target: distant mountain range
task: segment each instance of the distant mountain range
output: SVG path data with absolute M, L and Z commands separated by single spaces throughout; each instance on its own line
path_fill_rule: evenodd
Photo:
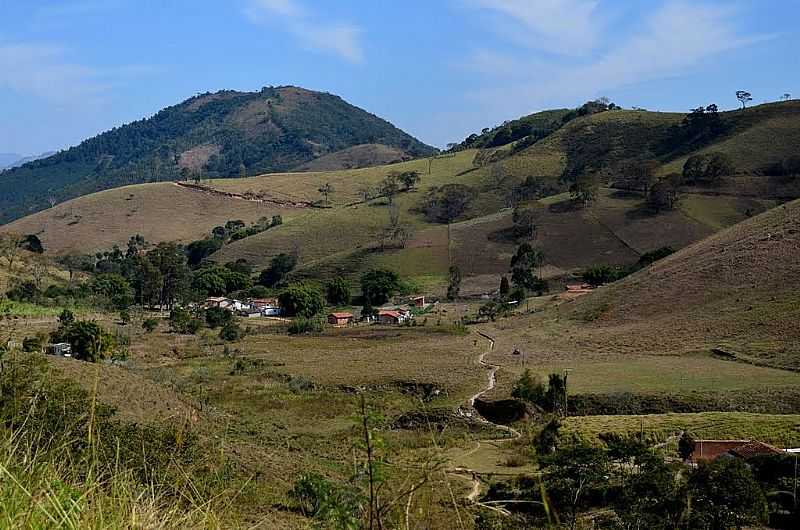
M 0 171 L 15 168 L 23 165 L 27 163 L 46 158 L 55 154 L 55 151 L 49 151 L 39 155 L 25 156 L 14 153 L 0 153 Z
M 385 163 L 433 154 L 436 149 L 423 143 L 384 120 L 346 102 L 339 96 L 289 86 L 265 88 L 258 92 L 223 91 L 199 95 L 159 112 L 152 117 L 125 125 L 84 141 L 80 145 L 39 160 L 25 161 L 24 166 L 4 171 L 0 183 L 0 224 L 45 208 L 52 202 L 58 202 L 97 191 L 135 183 L 178 180 L 200 175 L 206 178 L 224 178 L 300 169 L 318 158 L 326 157 L 325 169 L 331 169 L 339 159 L 344 169 L 362 160 L 366 163 Z M 372 154 L 335 157 L 326 156 L 361 145 Z M 19 165 L 20 161 L 9 157 L 7 164 Z

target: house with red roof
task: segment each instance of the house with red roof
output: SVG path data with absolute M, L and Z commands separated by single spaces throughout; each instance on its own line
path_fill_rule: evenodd
M 327 319 L 328 323 L 336 327 L 345 327 L 354 324 L 354 314 L 347 312 L 333 312 L 328 315 Z

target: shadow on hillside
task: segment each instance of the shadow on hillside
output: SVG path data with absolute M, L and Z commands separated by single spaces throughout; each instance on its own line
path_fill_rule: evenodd
M 551 213 L 563 213 L 574 212 L 583 209 L 583 206 L 580 200 L 574 199 L 569 199 L 567 200 L 552 204 L 548 206 L 548 211 Z
M 648 219 L 653 218 L 657 216 L 661 213 L 667 213 L 650 208 L 646 203 L 642 202 L 642 203 L 631 209 L 625 212 L 626 219 L 633 221 L 637 220 Z

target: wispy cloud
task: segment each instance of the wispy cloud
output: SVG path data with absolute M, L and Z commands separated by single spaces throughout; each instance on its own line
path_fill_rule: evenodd
M 107 89 L 108 85 L 98 79 L 98 74 L 94 69 L 68 60 L 64 49 L 58 46 L 46 44 L 14 43 L 10 44 L 0 44 L 0 86 L 22 93 L 31 94 L 55 103 L 65 103 L 77 97 L 97 96 Z
M 545 104 L 572 102 L 626 86 L 687 74 L 711 58 L 732 50 L 749 45 L 769 37 L 742 34 L 735 24 L 737 11 L 729 7 L 678 0 L 669 0 L 645 15 L 637 24 L 638 30 L 629 37 L 610 47 L 608 35 L 599 35 L 594 53 L 576 64 L 561 62 L 543 62 L 541 58 L 529 63 L 527 79 L 499 87 L 489 82 L 481 89 L 470 94 L 471 98 L 479 100 L 489 109 L 506 114 L 522 113 Z M 506 70 L 509 60 L 521 61 L 518 55 L 497 62 L 498 73 Z M 486 71 L 492 67 L 492 63 L 484 61 L 476 71 Z M 493 0 L 478 0 L 486 3 Z
M 602 27 L 602 18 L 598 12 L 599 0 L 467 0 L 467 5 L 499 14 L 502 34 L 528 47 L 562 55 L 581 55 L 591 50 L 595 45 Z
M 76 107 L 97 105 L 105 101 L 115 86 L 131 78 L 139 78 L 157 73 L 159 69 L 145 65 L 123 65 L 111 68 L 99 69 L 79 63 L 70 59 L 68 50 L 62 46 L 45 43 L 18 42 L 16 43 L 0 43 L 0 87 L 12 90 L 21 94 L 30 95 L 58 105 L 67 105 Z
M 306 49 L 333 54 L 352 63 L 361 63 L 364 59 L 364 53 L 360 41 L 362 30 L 357 26 L 350 23 L 333 23 L 325 21 L 321 21 L 319 16 L 306 8 L 295 0 L 249 0 L 244 12 L 253 23 L 263 24 L 273 22 L 277 22 L 285 26 L 288 31 L 293 34 Z

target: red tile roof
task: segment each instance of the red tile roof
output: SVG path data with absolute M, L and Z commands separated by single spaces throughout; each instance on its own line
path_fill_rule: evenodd
M 694 449 L 690 457 L 691 462 L 708 461 L 712 461 L 725 454 L 729 453 L 730 451 L 750 443 L 750 440 L 695 440 Z
M 757 441 L 753 441 L 751 442 L 731 450 L 729 452 L 734 455 L 744 459 L 747 459 L 763 455 L 767 455 L 782 454 L 781 450 L 775 447 L 765 443 Z
M 402 314 L 398 311 L 390 310 L 381 310 L 383 311 L 379 311 L 379 316 L 389 316 L 395 318 L 400 318 Z
M 328 315 L 338 319 L 353 318 L 353 314 L 345 312 L 335 312 Z

